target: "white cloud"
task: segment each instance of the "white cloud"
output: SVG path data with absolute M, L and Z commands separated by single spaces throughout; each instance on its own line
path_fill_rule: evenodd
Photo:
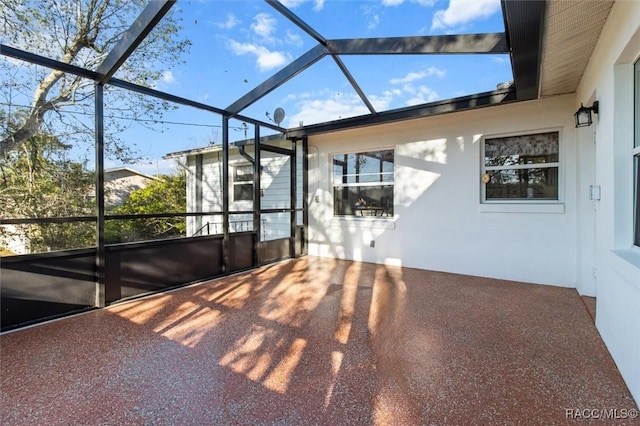
M 437 1 L 438 0 L 408 0 L 412 3 L 428 7 L 432 7 Z M 402 4 L 406 1 L 404 0 L 383 0 L 382 3 L 383 6 L 392 7 L 397 6 Z
M 309 1 L 310 0 L 280 0 L 281 3 L 286 7 L 290 9 L 292 9 L 296 8 L 300 5 Z M 325 0 L 313 0 L 314 3 L 313 10 L 317 12 L 321 10 L 322 10 L 323 6 L 324 6 Z
M 416 95 L 406 101 L 406 106 L 412 106 L 430 102 L 432 102 L 438 99 L 438 94 L 432 89 L 428 87 L 424 86 L 420 86 L 416 91 Z
M 171 83 L 175 82 L 175 78 L 172 72 L 173 71 L 167 70 L 162 73 L 162 81 L 166 83 Z
M 447 72 L 446 70 L 442 70 L 439 68 L 433 67 L 429 67 L 429 68 L 427 71 L 428 75 L 435 75 L 435 76 L 440 78 L 444 77 Z
M 288 58 L 285 53 L 276 51 L 271 51 L 265 47 L 249 43 L 241 43 L 234 40 L 229 40 L 229 48 L 237 55 L 251 54 L 255 55 L 259 70 L 264 72 L 283 65 L 287 62 Z
M 392 84 L 403 84 L 422 79 L 426 76 L 426 72 L 409 72 L 408 74 L 401 78 L 395 78 L 390 80 L 391 85 Z
M 379 25 L 380 19 L 379 15 L 376 13 L 378 8 L 369 6 L 366 4 L 361 7 L 362 15 L 368 22 L 367 26 L 369 30 L 373 30 Z
M 225 22 L 218 23 L 216 24 L 219 28 L 224 29 L 231 29 L 240 23 L 242 22 L 238 20 L 233 13 L 229 13 Z
M 443 70 L 432 66 L 427 69 L 427 76 L 435 76 L 439 78 L 443 78 L 446 74 L 446 70 Z
M 322 99 L 304 99 L 296 104 L 296 108 L 299 112 L 290 117 L 288 123 L 288 127 L 297 127 L 301 121 L 305 124 L 311 124 L 368 114 L 369 110 L 361 101 L 357 95 L 333 94 L 335 95 Z
M 276 30 L 277 20 L 270 15 L 266 13 L 260 13 L 254 17 L 254 23 L 252 23 L 250 27 L 254 32 L 256 34 L 265 40 L 270 41 L 274 40 L 273 34 Z
M 334 93 L 328 90 L 292 94 L 283 99 L 283 103 L 289 101 L 295 104 L 292 109 L 299 111 L 289 117 L 287 127 L 297 127 L 301 120 L 305 125 L 369 114 L 370 112 L 357 94 Z M 406 84 L 401 88 L 396 88 L 385 90 L 380 94 L 369 94 L 368 99 L 376 111 L 383 111 L 400 106 L 410 106 L 434 101 L 438 99 L 438 94 L 432 89 L 426 86 L 420 86 L 416 87 L 410 84 Z
M 281 0 L 280 2 L 286 7 L 290 9 L 293 9 L 297 7 L 301 4 L 308 0 Z
M 294 33 L 289 29 L 287 29 L 285 40 L 285 43 L 290 45 L 294 45 L 295 46 L 300 47 L 304 44 L 303 41 L 302 37 Z
M 289 109 L 296 112 L 288 117 L 288 127 L 297 127 L 300 121 L 307 125 L 367 114 L 371 113 L 356 93 L 338 93 L 325 89 L 290 94 L 282 99 L 282 104 L 288 105 Z M 414 83 L 429 76 L 443 77 L 446 71 L 433 66 L 425 70 L 417 72 L 410 72 L 403 77 L 391 80 L 393 86 L 378 93 L 367 93 L 368 99 L 376 111 L 385 111 L 390 109 L 433 102 L 440 98 L 435 90 L 425 85 L 418 85 Z
M 487 18 L 500 10 L 500 0 L 450 0 L 448 8 L 444 10 L 439 10 L 435 12 L 432 22 L 431 30 L 446 29 L 467 24 L 473 21 Z
M 499 55 L 501 56 L 490 56 L 491 61 L 498 64 L 504 64 L 509 62 L 509 60 L 508 56 L 504 55 Z
M 376 28 L 379 25 L 380 19 L 378 14 L 374 15 L 369 19 L 368 28 L 370 30 L 372 30 Z
M 446 71 L 432 66 L 425 71 L 421 71 L 417 72 L 413 71 L 408 73 L 404 77 L 391 79 L 389 82 L 392 84 L 404 84 L 419 80 L 431 76 L 436 76 L 440 78 L 444 77 L 446 75 Z

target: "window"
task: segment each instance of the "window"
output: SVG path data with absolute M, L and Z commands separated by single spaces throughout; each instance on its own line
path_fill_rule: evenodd
M 483 201 L 514 201 L 559 200 L 559 131 L 543 133 L 490 138 L 484 139 L 483 183 L 484 181 Z
M 394 182 L 394 150 L 382 150 L 366 152 L 339 154 L 333 156 L 333 176 L 334 216 L 393 216 Z
M 635 212 L 634 231 L 634 243 L 636 246 L 640 246 L 640 59 L 634 65 L 635 94 L 634 119 L 635 131 L 633 155 L 634 167 L 634 208 Z
M 253 201 L 253 165 L 249 164 L 234 166 L 233 185 L 233 197 L 234 201 Z

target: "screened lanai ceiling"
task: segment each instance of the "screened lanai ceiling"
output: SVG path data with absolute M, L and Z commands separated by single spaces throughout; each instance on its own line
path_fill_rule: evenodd
M 161 79 L 152 85 L 152 90 L 192 101 L 196 105 L 207 105 L 225 115 L 240 119 L 247 117 L 287 129 L 291 137 L 501 104 L 574 91 L 612 2 L 515 0 L 446 0 L 316 1 L 184 1 L 154 0 L 149 3 L 113 49 L 99 62 L 76 65 L 89 69 L 89 76 L 102 83 L 128 82 L 127 63 L 155 60 L 140 57 L 136 47 L 153 39 L 150 34 L 161 31 L 184 42 L 188 47 L 173 64 L 156 64 L 162 69 Z M 590 38 L 578 45 L 566 42 L 571 28 L 577 28 L 588 21 Z M 62 57 L 48 57 L 46 52 L 27 52 L 33 61 L 42 55 L 44 65 L 63 68 Z M 24 58 L 25 52 L 12 47 L 10 41 L 3 40 L 2 51 L 4 55 Z M 177 19 L 180 26 L 166 32 L 166 15 Z M 277 107 L 286 111 L 285 120 L 276 124 L 273 113 Z

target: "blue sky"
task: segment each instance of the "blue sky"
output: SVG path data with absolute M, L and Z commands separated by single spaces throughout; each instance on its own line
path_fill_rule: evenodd
M 185 64 L 166 69 L 158 89 L 220 107 L 225 108 L 266 79 L 318 43 L 263 1 L 203 1 L 177 2 L 184 28 L 182 35 L 193 42 Z M 359 1 L 288 0 L 281 2 L 326 38 L 384 37 L 504 31 L 499 0 L 401 0 Z M 407 56 L 341 56 L 344 62 L 376 109 L 381 111 L 491 90 L 499 83 L 512 80 L 510 63 L 507 55 L 411 55 Z M 330 56 L 325 58 L 241 113 L 267 121 L 266 112 L 271 112 L 277 107 L 283 107 L 287 113 L 282 125 L 295 128 L 301 121 L 309 124 L 368 113 L 366 108 Z
M 182 19 L 183 29 L 182 35 L 193 42 L 184 64 L 165 69 L 163 80 L 158 83 L 157 89 L 219 107 L 225 108 L 318 43 L 262 0 L 229 1 L 179 1 L 175 6 Z M 281 2 L 327 39 L 410 36 L 423 35 L 500 32 L 504 30 L 499 0 L 376 0 L 360 1 L 288 0 Z M 377 111 L 381 111 L 493 90 L 500 83 L 513 80 L 508 55 L 387 55 L 383 56 L 344 56 L 340 57 Z M 240 113 L 266 122 L 277 106 L 286 110 L 283 127 L 296 127 L 301 123 L 310 124 L 365 114 L 368 110 L 330 56 L 317 63 Z M 213 141 L 220 142 L 220 131 L 214 124 L 210 127 L 180 128 L 152 137 L 156 142 L 165 139 L 171 148 L 162 143 L 165 152 L 202 147 Z M 166 116 L 167 120 L 176 122 L 211 123 L 210 117 L 189 108 L 182 108 Z M 236 122 L 230 140 L 240 139 L 243 134 L 238 128 L 241 122 Z M 149 155 L 154 156 L 155 148 L 149 148 Z M 176 131 L 180 134 L 179 143 L 174 135 Z
M 184 26 L 180 36 L 191 40 L 192 45 L 182 64 L 156 64 L 164 76 L 155 86 L 159 90 L 218 107 L 225 108 L 316 45 L 316 41 L 262 0 L 223 1 L 203 0 L 180 0 L 172 7 Z M 285 5 L 326 39 L 385 37 L 470 33 L 499 32 L 504 31 L 500 0 L 281 0 Z M 492 90 L 500 83 L 513 80 L 508 55 L 420 55 L 350 56 L 340 56 L 376 110 L 383 111 Z M 278 106 L 287 112 L 281 126 L 289 128 L 365 114 L 369 111 L 331 57 L 327 56 L 240 113 L 266 122 Z M 131 123 L 131 129 L 120 135 L 129 143 L 136 145 L 140 153 L 149 159 L 133 166 L 148 173 L 167 172 L 168 162 L 161 159 L 166 153 L 201 147 L 221 140 L 221 118 L 217 115 L 181 106 L 166 113 L 163 132 L 149 130 L 145 123 Z M 241 139 L 245 136 L 241 121 L 233 120 L 230 141 Z M 122 165 L 107 159 L 107 168 Z M 107 93 L 105 113 L 110 114 Z M 247 135 L 254 134 L 249 127 Z

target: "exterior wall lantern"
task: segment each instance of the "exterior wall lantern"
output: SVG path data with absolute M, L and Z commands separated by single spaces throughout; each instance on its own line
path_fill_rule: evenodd
M 593 123 L 592 118 L 592 112 L 598 114 L 599 110 L 599 102 L 595 100 L 591 107 L 584 107 L 582 103 L 580 108 L 576 111 L 575 116 L 575 128 L 589 126 Z

